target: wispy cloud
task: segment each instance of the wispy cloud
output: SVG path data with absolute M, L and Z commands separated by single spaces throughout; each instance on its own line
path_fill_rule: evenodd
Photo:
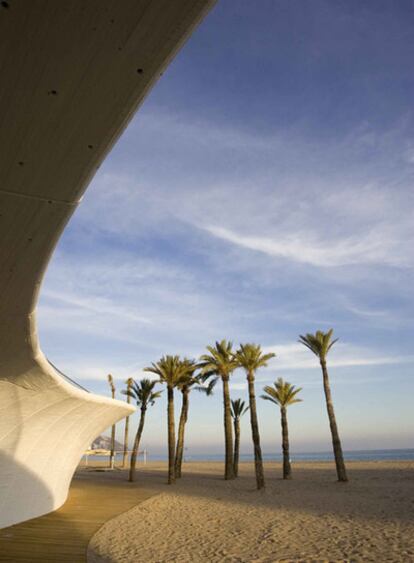
M 106 317 L 119 317 L 126 320 L 136 322 L 142 324 L 150 324 L 153 322 L 150 318 L 142 316 L 136 313 L 130 307 L 121 306 L 109 298 L 99 297 L 92 295 L 84 298 L 61 291 L 46 290 L 43 294 L 44 299 L 53 300 L 70 306 L 70 310 L 74 312 L 78 309 L 85 310 Z
M 145 365 L 137 366 L 136 363 L 128 364 L 121 364 L 114 361 L 108 362 L 104 362 L 99 358 L 87 358 L 83 360 L 71 361 L 70 366 L 70 371 L 67 375 L 76 380 L 85 382 L 92 381 L 102 381 L 106 379 L 108 373 L 111 373 L 115 381 L 120 383 L 124 382 L 131 377 L 138 381 L 143 378 L 154 380 L 158 379 L 155 375 L 142 370 Z
M 166 351 L 197 355 L 206 344 L 224 335 L 237 341 L 261 335 L 268 342 L 271 322 L 286 325 L 296 332 L 311 323 L 318 326 L 334 323 L 349 331 L 355 326 L 355 317 L 381 322 L 386 330 L 388 319 L 377 311 L 387 309 L 392 319 L 396 309 L 380 302 L 371 308 L 361 290 L 369 274 L 370 291 L 409 297 L 413 292 L 409 274 L 396 277 L 395 268 L 404 270 L 413 263 L 414 222 L 404 185 L 397 190 L 384 177 L 366 176 L 359 163 L 351 182 L 338 155 L 348 160 L 357 146 L 374 146 L 381 151 L 391 151 L 399 134 L 395 130 L 385 145 L 365 129 L 330 146 L 320 141 L 310 144 L 294 131 L 282 131 L 265 136 L 232 127 L 199 122 L 191 123 L 152 113 L 140 121 L 140 138 L 135 147 L 150 164 L 139 170 L 135 160 L 128 161 L 121 172 L 105 166 L 71 224 L 70 253 L 62 246 L 49 270 L 39 312 L 41 330 L 49 337 L 57 330 L 76 335 L 79 354 L 84 354 L 80 341 L 82 333 L 97 346 L 100 338 L 105 342 L 105 366 L 112 355 L 125 354 L 125 347 L 133 345 L 124 361 L 127 365 L 133 355 L 144 365 Z M 336 358 L 337 366 L 395 364 L 396 358 L 349 348 L 347 354 Z M 316 365 L 313 358 L 299 351 L 274 365 L 291 369 Z M 177 168 L 175 153 L 183 152 L 197 170 L 197 184 L 184 166 Z M 152 145 L 157 146 L 157 158 L 163 158 L 163 168 L 151 166 Z M 237 158 L 236 175 L 228 175 L 228 158 Z M 99 374 L 93 367 L 96 357 L 91 354 L 91 366 L 81 373 Z M 320 162 L 335 162 L 320 174 Z M 174 138 L 173 158 L 169 152 L 171 147 L 164 139 Z M 208 162 L 215 157 L 214 175 Z
M 241 235 L 226 228 L 215 226 L 207 226 L 206 230 L 216 237 L 248 249 L 258 251 L 273 257 L 279 257 L 316 266 L 329 267 L 371 263 L 394 263 L 393 254 L 386 247 L 380 237 L 374 233 L 369 233 L 362 238 L 349 236 L 332 242 L 327 242 L 317 238 L 311 233 L 296 232 L 288 236 L 281 235 L 276 238 L 257 237 Z
M 240 248 L 299 263 L 324 268 L 363 266 L 413 267 L 414 261 L 414 195 L 411 189 L 411 164 L 401 156 L 400 145 L 406 146 L 407 123 L 397 123 L 380 133 L 365 123 L 335 140 L 307 139 L 300 130 L 282 128 L 267 135 L 225 124 L 192 120 L 153 111 L 140 118 L 130 134 L 146 166 L 134 160 L 118 171 L 104 169 L 98 176 L 90 194 L 86 196 L 88 205 L 81 207 L 77 222 L 89 232 L 119 234 L 124 237 L 180 236 L 192 229 L 200 251 L 210 252 L 210 248 L 202 249 L 196 229 Z M 185 153 L 185 165 L 176 165 Z M 163 167 L 155 166 L 162 159 Z
M 329 367 L 350 367 L 394 365 L 414 362 L 414 355 L 407 355 L 403 356 L 395 355 L 384 355 L 377 350 L 348 343 L 344 343 L 338 342 L 332 350 L 329 357 Z M 272 346 L 265 347 L 265 352 L 272 352 L 276 354 L 276 358 L 271 361 L 271 367 L 280 370 L 307 369 L 320 369 L 319 362 L 316 356 L 312 353 L 304 346 L 299 343 L 289 343 Z

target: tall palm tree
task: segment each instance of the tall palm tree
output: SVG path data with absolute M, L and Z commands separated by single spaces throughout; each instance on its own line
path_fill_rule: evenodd
M 160 391 L 154 391 L 154 387 L 158 382 L 144 378 L 137 382 L 132 379 L 132 383 L 128 385 L 127 390 L 122 390 L 122 393 L 135 400 L 137 405 L 140 409 L 140 419 L 135 438 L 130 462 L 129 479 L 130 482 L 134 481 L 136 462 L 145 421 L 145 417 L 148 406 L 152 406 L 157 398 L 159 398 L 162 392 Z
M 235 439 L 234 446 L 234 450 L 233 465 L 235 477 L 239 476 L 238 475 L 239 454 L 240 440 L 240 419 L 250 407 L 245 406 L 245 402 L 240 399 L 235 400 L 231 400 L 231 412 L 233 420 L 234 428 Z
M 279 406 L 281 414 L 282 438 L 283 462 L 283 479 L 291 479 L 291 469 L 289 449 L 289 441 L 287 417 L 287 407 L 291 405 L 302 401 L 302 399 L 297 398 L 297 395 L 303 388 L 294 388 L 296 387 L 280 378 L 272 386 L 265 386 L 264 389 L 265 395 L 261 395 L 261 398 L 268 400 Z
M 111 445 L 109 462 L 109 466 L 112 470 L 114 468 L 115 448 L 115 439 L 116 425 L 114 424 L 111 429 Z M 113 378 L 111 374 L 107 374 L 109 375 L 107 377 L 109 385 L 111 389 L 111 393 L 112 399 L 115 399 L 116 388 L 115 387 Z
M 177 441 L 175 459 L 175 478 L 181 478 L 184 443 L 185 427 L 188 419 L 189 403 L 189 396 L 193 386 L 200 382 L 199 378 L 194 375 L 198 367 L 198 366 L 195 360 L 184 359 L 183 362 L 186 366 L 182 382 L 178 386 L 178 387 L 182 394 L 182 404 L 180 416 Z
M 275 357 L 275 353 L 270 353 L 264 354 L 260 346 L 261 345 L 251 344 L 241 344 L 239 349 L 236 353 L 236 359 L 239 367 L 244 368 L 247 376 L 248 388 L 249 396 L 250 414 L 252 437 L 254 448 L 255 468 L 257 488 L 260 489 L 265 486 L 263 466 L 259 429 L 257 415 L 254 380 L 256 371 L 260 368 L 267 366 L 268 362 L 271 358 Z
M 124 440 L 124 444 L 123 459 L 122 466 L 125 467 L 127 459 L 128 453 L 128 448 L 129 426 L 129 421 L 130 417 L 128 415 L 125 420 Z M 127 387 L 126 392 L 122 391 L 123 394 L 127 395 L 127 403 L 129 404 L 131 399 L 131 395 L 128 392 L 131 388 L 134 382 L 133 378 L 128 378 L 126 382 Z
M 225 442 L 225 479 L 227 480 L 235 478 L 233 466 L 233 446 L 232 425 L 230 399 L 229 384 L 229 380 L 232 373 L 238 366 L 232 350 L 232 343 L 222 339 L 221 343 L 216 341 L 215 346 L 206 346 L 209 353 L 201 356 L 199 365 L 201 369 L 202 376 L 204 381 L 211 377 L 220 377 L 222 381 L 223 391 L 224 422 Z
M 167 388 L 168 408 L 167 407 L 168 423 L 168 483 L 171 484 L 175 482 L 175 431 L 174 408 L 174 389 L 185 380 L 187 366 L 178 355 L 173 356 L 167 355 L 161 358 L 157 363 L 152 363 L 151 366 L 144 368 L 144 371 L 156 374 L 159 378 L 160 382 L 166 384 Z
M 330 387 L 326 358 L 329 351 L 338 339 L 332 340 L 333 328 L 326 333 L 319 331 L 313 334 L 300 335 L 299 342 L 303 344 L 313 352 L 319 359 L 323 376 L 323 383 L 327 410 L 332 438 L 333 448 L 336 466 L 338 481 L 343 482 L 348 481 L 341 443 L 337 426 Z

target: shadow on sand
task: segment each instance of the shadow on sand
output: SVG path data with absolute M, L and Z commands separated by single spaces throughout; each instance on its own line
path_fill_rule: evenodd
M 175 485 L 166 485 L 166 471 L 161 467 L 140 470 L 137 475 L 136 486 L 150 487 L 159 492 L 173 492 L 180 495 L 199 496 L 218 500 L 223 493 L 223 500 L 228 500 L 229 491 L 231 495 L 231 502 L 249 504 L 253 495 L 256 503 L 294 511 L 298 510 L 319 516 L 323 513 L 332 512 L 344 517 L 357 516 L 363 507 L 364 518 L 386 518 L 402 522 L 406 521 L 412 523 L 414 504 L 410 499 L 414 499 L 414 462 L 384 462 L 380 463 L 348 462 L 349 483 L 337 483 L 334 464 L 330 462 L 312 463 L 300 462 L 294 470 L 292 480 L 284 481 L 281 477 L 281 464 L 269 462 L 265 463 L 266 490 L 261 492 L 256 490 L 252 463 L 246 462 L 241 464 L 239 477 L 233 481 L 224 481 L 219 464 L 211 463 L 211 471 L 193 470 L 191 461 L 184 467 L 183 476 Z M 400 510 L 407 503 L 411 505 L 411 510 Z M 122 471 L 117 478 L 123 479 Z

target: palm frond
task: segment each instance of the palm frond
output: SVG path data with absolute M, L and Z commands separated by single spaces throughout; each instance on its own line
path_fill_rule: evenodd
M 266 395 L 260 395 L 260 398 L 270 401 L 279 406 L 280 406 L 278 401 L 274 398 L 270 396 Z
M 215 342 L 215 346 L 207 346 L 206 348 L 209 353 L 201 356 L 198 365 L 201 371 L 201 377 L 204 382 L 211 377 L 217 376 L 224 377 L 229 377 L 234 370 L 238 367 L 238 365 L 232 350 L 232 343 L 225 340 Z
M 122 390 L 123 394 L 127 395 L 134 399 L 135 399 L 137 405 L 142 409 L 146 409 L 148 405 L 153 405 L 156 399 L 160 397 L 162 391 L 154 391 L 154 387 L 160 382 L 156 380 L 151 380 L 147 378 L 144 378 L 137 382 L 133 381 L 129 391 Z
M 200 392 L 204 393 L 207 397 L 213 395 L 214 390 L 215 386 L 216 385 L 219 378 L 217 377 L 213 377 L 215 378 L 211 379 L 207 386 L 201 385 L 196 386 L 195 389 Z
M 181 362 L 182 375 L 179 379 L 177 386 L 181 391 L 188 391 L 195 385 L 200 383 L 201 377 L 200 375 L 196 375 L 196 371 L 200 368 L 199 367 L 198 363 L 193 359 L 184 358 Z
M 297 394 L 303 389 L 301 388 L 297 388 L 289 382 L 285 381 L 280 377 L 276 382 L 274 382 L 273 386 L 265 386 L 263 389 L 265 394 L 260 396 L 262 399 L 271 401 L 281 407 L 286 407 L 299 402 L 302 402 L 302 399 L 297 398 Z
M 241 344 L 239 349 L 236 351 L 235 356 L 238 366 L 244 368 L 247 373 L 255 373 L 259 368 L 267 366 L 269 361 L 277 355 L 273 353 L 264 354 L 261 348 L 261 346 L 253 343 L 249 343 L 245 344 Z
M 322 361 L 326 361 L 326 357 L 328 353 L 332 347 L 338 340 L 338 339 L 331 340 L 333 333 L 333 329 L 331 329 L 325 333 L 319 330 L 314 334 L 308 333 L 305 335 L 300 335 L 298 341 L 309 349 Z
M 110 374 L 109 373 L 107 377 L 111 390 L 111 392 L 114 394 L 116 390 L 115 387 L 113 376 Z
M 182 360 L 178 355 L 173 356 L 171 355 L 165 355 L 158 362 L 154 363 L 147 367 L 145 367 L 143 371 L 153 373 L 159 377 L 159 381 L 165 384 L 169 387 L 176 387 L 184 383 L 190 371 L 191 371 L 189 365 L 190 360 L 186 359 Z
M 231 400 L 231 414 L 232 418 L 236 420 L 240 419 L 243 414 L 244 414 L 249 410 L 249 406 L 246 406 L 244 401 L 241 399 L 237 399 L 235 400 Z

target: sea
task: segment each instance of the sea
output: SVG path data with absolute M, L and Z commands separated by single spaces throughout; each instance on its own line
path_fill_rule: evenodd
M 350 461 L 384 461 L 388 460 L 401 461 L 414 461 L 414 449 L 379 449 L 375 450 L 356 450 L 344 451 L 344 459 Z M 291 462 L 308 461 L 333 461 L 334 457 L 332 451 L 326 451 L 322 452 L 291 452 Z M 185 462 L 216 461 L 224 461 L 224 454 L 220 453 L 203 453 L 194 454 L 188 449 L 185 453 Z M 149 448 L 146 452 L 147 457 L 147 461 L 163 461 L 167 460 L 167 455 L 152 453 Z M 264 453 L 263 456 L 264 461 L 282 461 L 282 454 L 274 453 Z M 253 454 L 240 453 L 240 461 L 253 461 Z M 91 456 L 89 460 L 107 460 L 109 457 L 101 456 Z M 122 459 L 122 454 L 116 455 L 116 461 Z M 139 461 L 142 462 L 142 456 L 139 456 Z

